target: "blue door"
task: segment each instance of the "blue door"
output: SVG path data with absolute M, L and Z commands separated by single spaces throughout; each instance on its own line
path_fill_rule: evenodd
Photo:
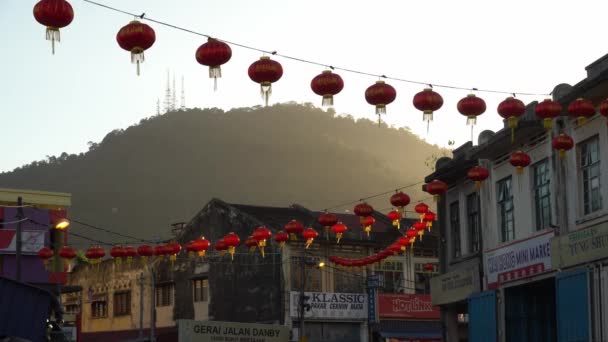
M 557 328 L 558 342 L 590 342 L 589 298 L 588 287 L 588 273 L 587 269 L 583 268 L 574 271 L 559 273 L 556 278 L 556 297 L 557 319 Z
M 469 296 L 468 301 L 469 322 L 468 326 L 469 330 L 469 342 L 492 342 L 497 340 L 496 303 L 496 295 L 495 291 L 486 291 Z

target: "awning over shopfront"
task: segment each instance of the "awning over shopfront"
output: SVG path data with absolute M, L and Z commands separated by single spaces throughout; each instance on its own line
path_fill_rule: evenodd
M 419 341 L 432 342 L 441 341 L 442 336 L 441 331 L 441 325 L 439 321 L 425 321 L 403 320 L 381 320 L 378 330 L 380 334 L 383 338 L 396 339 L 400 341 L 409 339 Z

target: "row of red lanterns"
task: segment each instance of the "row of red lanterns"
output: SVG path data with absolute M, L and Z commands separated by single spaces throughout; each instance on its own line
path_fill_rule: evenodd
M 74 15 L 71 5 L 66 0 L 41 0 L 34 7 L 34 17 L 40 23 L 46 26 L 47 40 L 51 40 L 54 54 L 54 42 L 60 40 L 59 30 L 72 22 Z M 118 31 L 116 38 L 119 46 L 131 53 L 131 62 L 137 64 L 137 74 L 139 74 L 140 65 L 144 60 L 144 51 L 150 48 L 156 40 L 155 32 L 150 26 L 137 20 L 133 20 Z M 232 58 L 232 50 L 228 44 L 214 38 L 210 38 L 198 48 L 195 54 L 197 62 L 209 68 L 209 77 L 214 79 L 215 87 L 217 84 L 217 78 L 221 77 L 221 66 Z M 280 63 L 264 56 L 250 65 L 248 72 L 250 79 L 260 85 L 262 97 L 267 105 L 272 85 L 283 76 L 283 69 Z M 334 96 L 342 91 L 344 83 L 341 77 L 329 69 L 311 79 L 311 89 L 318 95 L 322 96 L 322 105 L 332 105 Z M 395 101 L 397 93 L 395 88 L 380 79 L 365 90 L 365 98 L 368 103 L 375 106 L 377 115 L 386 114 L 386 106 Z M 423 112 L 423 121 L 431 122 L 434 112 L 443 107 L 443 98 L 431 88 L 427 88 L 413 96 L 413 106 Z M 458 112 L 467 117 L 467 123 L 474 126 L 477 117 L 486 111 L 486 102 L 472 93 L 456 103 Z M 508 125 L 513 131 L 517 126 L 517 121 L 525 112 L 525 106 L 522 101 L 513 97 L 508 97 L 497 106 L 498 114 L 508 121 Z M 586 99 L 578 99 L 569 104 L 568 111 L 577 121 L 579 125 L 584 124 L 587 119 L 595 114 L 595 109 L 591 101 Z M 562 109 L 560 104 L 547 98 L 536 106 L 536 115 L 543 120 L 546 128 L 552 127 L 552 119 L 561 114 Z M 599 112 L 608 118 L 608 99 L 600 104 Z

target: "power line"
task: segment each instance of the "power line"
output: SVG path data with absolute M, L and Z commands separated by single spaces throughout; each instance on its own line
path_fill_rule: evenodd
M 90 224 L 71 218 L 70 221 L 81 225 L 89 228 L 94 229 L 108 233 L 123 237 L 129 239 L 141 242 L 148 243 L 157 243 L 154 241 L 148 240 L 140 238 L 125 234 L 120 233 L 107 229 Z
M 337 66 L 279 53 L 276 51 L 267 50 L 240 43 L 222 39 L 214 38 L 228 44 L 255 51 L 280 57 L 299 62 L 318 66 L 335 70 L 339 70 L 351 73 L 413 84 L 451 89 L 474 91 L 490 93 L 496 93 L 513 95 L 517 94 L 531 96 L 549 96 L 549 93 L 540 93 L 520 92 L 473 88 L 469 87 L 464 87 L 433 83 L 411 80 L 403 78 L 390 76 L 362 71 L 350 68 Z M 145 13 L 137 14 L 114 7 L 109 6 L 102 3 L 90 0 L 81 0 L 87 3 L 120 13 L 135 17 L 178 30 L 192 34 L 208 38 L 212 38 L 212 36 L 183 27 L 148 17 Z
M 424 180 L 419 182 L 414 183 L 401 187 L 400 187 L 386 191 L 381 193 L 375 194 L 365 197 L 360 198 L 360 199 L 343 203 L 329 207 L 323 209 L 322 211 L 334 209 L 361 202 L 367 200 L 385 195 L 402 190 L 408 188 L 418 185 L 423 184 Z

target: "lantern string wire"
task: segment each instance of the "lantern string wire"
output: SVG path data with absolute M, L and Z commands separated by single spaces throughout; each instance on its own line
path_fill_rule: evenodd
M 379 193 L 360 198 L 360 199 L 347 202 L 332 206 L 324 208 L 322 211 L 334 209 L 342 207 L 360 202 L 382 196 L 408 188 L 418 185 L 420 185 L 424 183 L 424 181 L 421 181 L 404 186 Z
M 442 84 L 418 81 L 397 77 L 367 72 L 345 67 L 341 67 L 293 56 L 282 54 L 275 51 L 262 49 L 248 45 L 214 37 L 216 39 L 225 43 L 247 49 L 260 52 L 265 54 L 269 54 L 298 62 L 319 66 L 333 70 L 338 70 L 361 75 L 413 84 L 450 89 L 482 92 L 491 93 L 506 94 L 510 95 L 515 94 L 529 96 L 548 96 L 552 93 L 543 93 L 521 92 L 506 91 L 471 87 L 465 87 Z M 87 3 L 144 20 L 148 21 L 171 28 L 207 38 L 212 38 L 212 36 L 166 22 L 148 17 L 147 15 L 133 13 L 95 1 L 89 0 L 81 0 Z

